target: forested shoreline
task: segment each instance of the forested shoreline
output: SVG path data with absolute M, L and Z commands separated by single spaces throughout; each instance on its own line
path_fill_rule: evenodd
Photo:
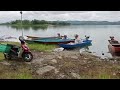
M 39 20 L 36 19 L 32 20 L 22 20 L 22 25 L 120 25 L 120 21 L 116 21 L 112 22 L 108 21 L 53 21 Z M 16 20 L 14 21 L 7 22 L 5 23 L 1 23 L 0 25 L 21 25 L 21 20 Z

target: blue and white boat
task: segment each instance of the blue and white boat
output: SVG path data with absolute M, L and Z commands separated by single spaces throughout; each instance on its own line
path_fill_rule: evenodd
M 59 46 L 64 48 L 65 49 L 72 49 L 80 47 L 81 48 L 82 47 L 91 45 L 92 40 L 83 40 L 83 42 L 75 44 L 75 43 L 62 44 L 59 44 Z

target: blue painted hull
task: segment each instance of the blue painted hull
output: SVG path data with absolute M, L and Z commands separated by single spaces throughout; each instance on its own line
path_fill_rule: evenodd
M 59 44 L 59 46 L 64 48 L 65 49 L 72 49 L 80 47 L 83 47 L 91 44 L 92 40 L 87 40 L 83 42 L 78 44 L 71 44 L 73 45 L 69 44 Z

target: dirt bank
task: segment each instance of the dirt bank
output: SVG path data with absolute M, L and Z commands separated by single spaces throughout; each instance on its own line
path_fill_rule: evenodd
M 83 52 L 81 55 L 79 52 L 75 51 L 76 52 L 70 51 L 52 52 L 42 52 L 32 51 L 34 56 L 34 60 L 31 62 L 24 62 L 21 60 L 13 60 L 7 61 L 9 60 L 4 60 L 0 62 L 0 67 L 1 65 L 0 72 L 2 73 L 0 76 L 0 78 L 23 78 L 28 79 L 26 78 L 44 79 L 89 79 L 93 78 L 97 79 L 98 78 L 102 79 L 107 78 L 120 78 L 120 63 L 119 58 L 115 59 L 101 59 L 98 57 L 86 52 Z

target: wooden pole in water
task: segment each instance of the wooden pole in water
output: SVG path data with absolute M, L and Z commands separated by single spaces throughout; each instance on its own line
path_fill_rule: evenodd
M 21 26 L 22 32 L 22 36 L 23 38 L 23 34 L 22 23 L 22 11 L 20 11 L 21 17 Z

